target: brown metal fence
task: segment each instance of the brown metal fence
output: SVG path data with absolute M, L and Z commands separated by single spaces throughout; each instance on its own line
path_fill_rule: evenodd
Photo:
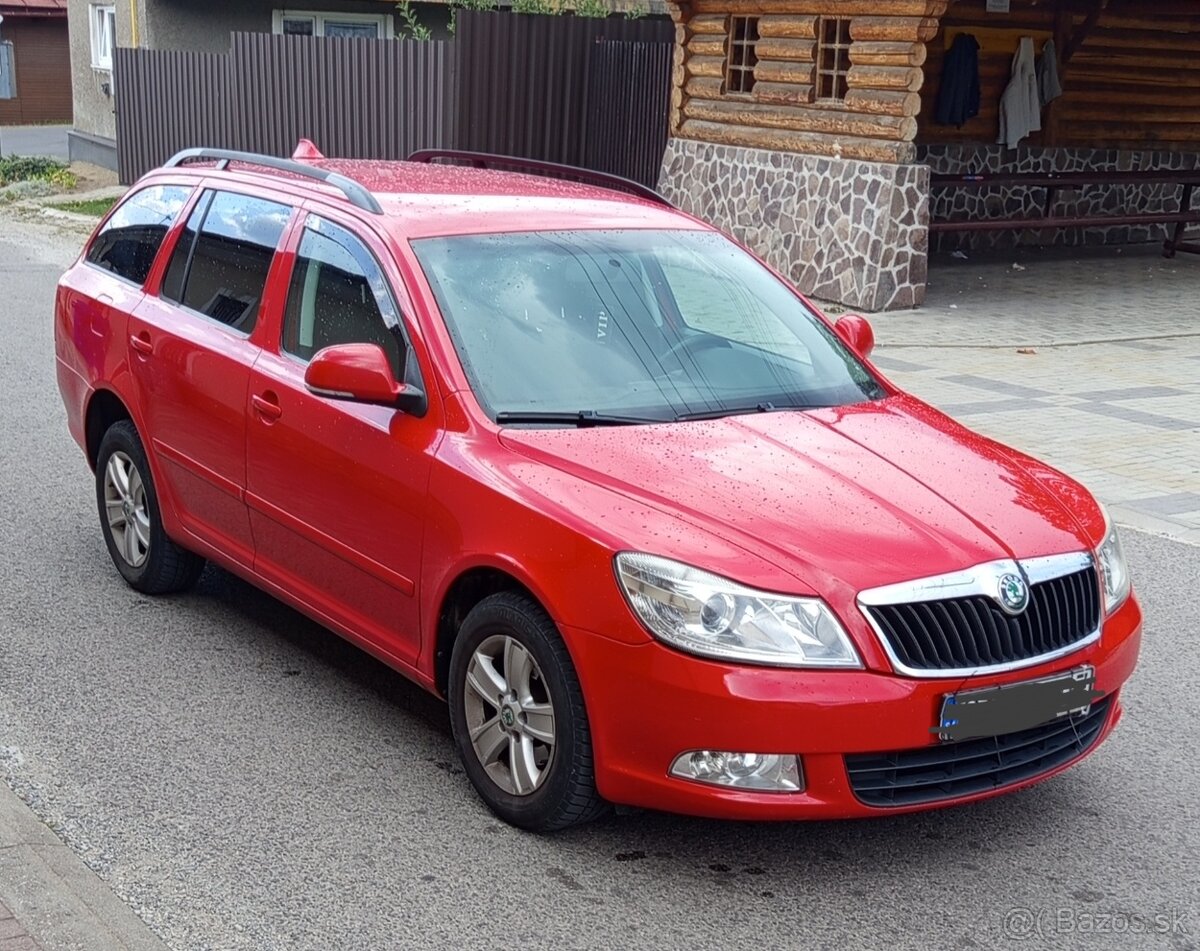
M 670 20 L 513 15 L 508 13 L 459 11 L 455 38 L 459 49 L 457 133 L 458 148 L 558 162 L 621 174 L 653 187 L 666 143 L 674 27 Z M 637 68 L 640 81 L 635 83 L 624 69 Z M 603 166 L 591 164 L 594 156 L 602 156 Z M 633 51 L 632 44 L 646 49 Z
M 395 159 L 421 148 L 452 147 L 453 139 L 455 45 L 451 42 L 381 41 L 366 39 L 331 39 L 263 34 L 234 34 L 230 54 L 117 49 L 115 65 L 119 175 L 127 184 L 183 148 L 198 146 L 238 149 L 276 155 L 289 155 L 300 137 L 311 138 L 328 154 L 341 157 Z
M 117 49 L 115 67 L 119 174 L 127 184 L 183 148 L 201 146 L 237 149 L 275 155 L 289 155 L 300 137 L 311 138 L 328 156 L 395 159 L 421 148 L 457 148 L 554 161 L 615 173 L 654 186 L 666 141 L 674 25 L 668 21 L 459 11 L 453 41 L 334 39 L 247 33 L 234 34 L 229 54 Z

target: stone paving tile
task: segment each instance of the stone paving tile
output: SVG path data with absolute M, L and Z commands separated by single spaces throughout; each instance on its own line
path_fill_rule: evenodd
M 1166 515 L 1188 515 L 1194 513 L 1200 513 L 1200 493 L 1190 492 L 1184 492 L 1138 500 L 1132 500 L 1128 502 L 1130 506 L 1153 514 Z
M 1024 399 L 1032 399 L 1052 395 L 1049 391 L 1041 389 L 975 375 L 964 374 L 955 376 L 941 377 L 944 381 Z
M 1164 261 L 1153 248 L 1102 252 L 1082 257 L 1024 252 L 1025 271 L 1012 271 L 1010 260 L 956 262 L 950 268 L 933 261 L 928 305 L 920 310 L 872 317 L 883 367 L 894 382 L 982 432 L 1061 468 L 1091 488 L 1119 521 L 1200 545 L 1200 307 L 1200 259 Z
M 1146 386 L 1118 389 L 1103 390 L 1075 393 L 1076 397 L 1087 400 L 1105 402 L 1152 399 L 1174 397 L 1187 394 L 1183 391 L 1175 388 L 1163 386 Z
M 28 934 L 21 923 L 12 913 L 3 902 L 0 902 L 0 951 L 42 951 L 41 947 Z

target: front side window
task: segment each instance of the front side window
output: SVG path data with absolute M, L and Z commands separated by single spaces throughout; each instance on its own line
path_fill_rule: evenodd
M 89 19 L 91 54 L 91 60 L 93 68 L 111 71 L 113 67 L 113 54 L 116 44 L 116 5 L 91 4 L 89 8 Z
M 305 361 L 325 347 L 349 343 L 372 343 L 384 348 L 398 380 L 403 378 L 403 364 L 398 312 L 379 265 L 362 242 L 343 228 L 313 215 L 308 221 L 299 247 L 291 281 L 284 321 L 281 345 L 285 352 Z
M 191 190 L 182 186 L 153 186 L 136 192 L 114 212 L 88 249 L 85 261 L 140 286 L 145 282 L 163 240 L 188 200 Z
M 719 234 L 700 231 L 645 231 L 633 230 L 526 233 L 432 238 L 412 242 L 476 396 L 489 414 L 613 414 L 654 421 L 771 409 L 845 405 L 881 397 L 884 391 L 864 365 L 791 290 L 748 254 Z
M 197 204 L 175 248 L 162 285 L 161 295 L 245 334 L 251 333 L 256 322 L 271 263 L 292 210 L 289 206 L 234 193 L 212 191 Z

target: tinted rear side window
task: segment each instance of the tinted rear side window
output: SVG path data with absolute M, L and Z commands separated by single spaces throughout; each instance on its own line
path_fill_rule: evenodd
M 135 193 L 115 211 L 87 251 L 86 261 L 140 286 L 145 282 L 162 241 L 187 201 L 192 190 L 182 186 L 153 186 Z
M 292 210 L 288 205 L 231 193 L 216 192 L 197 206 L 177 244 L 162 287 L 163 296 L 246 334 L 253 331 L 272 259 Z

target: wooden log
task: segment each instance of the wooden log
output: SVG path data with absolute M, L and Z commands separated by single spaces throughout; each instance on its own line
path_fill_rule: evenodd
M 806 14 L 845 17 L 872 17 L 876 19 L 906 18 L 936 19 L 945 9 L 945 0 L 893 0 L 884 7 L 888 12 L 880 17 L 882 4 L 876 0 L 696 0 L 692 7 L 696 12 L 705 14 L 716 13 L 744 15 Z
M 910 141 L 915 138 L 917 127 L 916 118 L 910 117 L 866 116 L 839 110 L 724 100 L 689 99 L 684 104 L 683 111 L 685 119 L 694 119 L 743 126 L 813 132 L 836 136 L 840 135 L 901 141 Z
M 904 90 L 918 93 L 924 81 L 924 73 L 920 68 L 914 67 L 886 66 L 852 66 L 847 75 L 848 86 L 853 89 L 881 89 Z
M 917 116 L 921 110 L 922 99 L 919 93 L 902 90 L 850 89 L 845 100 L 846 108 L 855 112 L 878 115 L 907 116 Z
M 756 82 L 767 82 L 801 84 L 812 84 L 814 68 L 813 63 L 797 63 L 760 59 L 754 69 L 754 75 Z
M 795 131 L 734 126 L 694 119 L 686 119 L 681 123 L 677 136 L 715 143 L 763 149 L 893 164 L 911 162 L 916 155 L 913 143 Z
M 876 41 L 919 42 L 924 43 L 931 40 L 937 35 L 940 25 L 938 19 L 928 18 L 892 16 L 860 16 L 853 19 L 850 25 L 850 35 L 855 42 Z
M 723 78 L 725 74 L 725 62 L 724 57 L 703 56 L 688 56 L 685 62 L 686 73 L 692 76 L 702 76 Z
M 809 84 L 779 83 L 766 82 L 756 82 L 753 91 L 754 99 L 759 102 L 789 105 L 809 105 L 813 100 L 813 86 Z
M 817 17 L 813 16 L 764 16 L 759 21 L 758 28 L 760 38 L 771 37 L 784 37 L 800 39 L 816 39 Z
M 700 99 L 722 99 L 724 82 L 722 79 L 709 77 L 694 77 L 688 79 L 684 87 L 687 96 Z M 756 94 L 759 88 L 756 84 L 755 90 Z
M 793 38 L 760 37 L 755 46 L 755 51 L 759 60 L 777 60 L 793 62 L 813 62 L 816 43 L 812 40 Z
M 718 14 L 710 14 L 706 15 L 694 15 L 688 22 L 688 27 L 694 34 L 713 35 L 726 35 L 728 28 L 726 15 Z M 673 7 L 674 4 L 667 4 Z
M 927 58 L 927 47 L 923 44 L 904 41 L 864 41 L 853 43 L 850 49 L 850 62 L 855 65 L 908 66 L 918 67 L 923 65 Z
M 688 54 L 700 56 L 725 56 L 726 37 L 722 36 L 696 35 L 687 44 Z

